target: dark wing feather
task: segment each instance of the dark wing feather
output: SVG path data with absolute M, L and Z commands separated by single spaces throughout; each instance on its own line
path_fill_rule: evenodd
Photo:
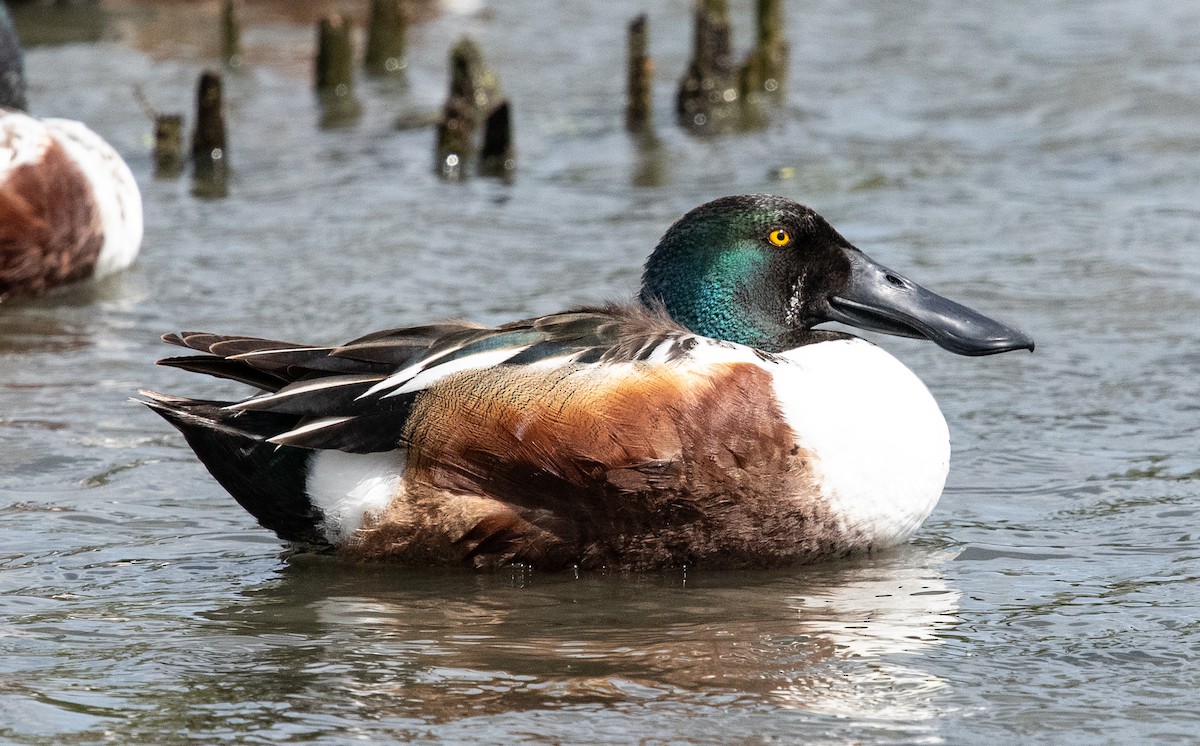
M 403 388 L 417 376 L 428 372 L 430 381 L 438 378 L 438 366 L 454 363 L 458 366 L 447 371 L 470 367 L 470 356 L 487 353 L 488 364 L 525 365 L 559 357 L 580 364 L 643 360 L 653 354 L 669 360 L 687 353 L 695 336 L 669 319 L 662 310 L 631 305 L 581 309 L 489 328 L 456 322 L 392 329 L 367 335 L 340 346 L 321 347 L 243 336 L 187 332 L 163 336 L 164 341 L 204 353 L 196 356 L 165 358 L 160 364 L 243 382 L 269 392 L 225 407 L 232 416 L 258 414 L 282 418 L 265 421 L 290 423 L 291 427 L 261 436 L 272 443 L 307 449 L 332 449 L 361 453 L 395 449 L 400 444 L 409 415 L 422 387 Z
M 235 381 L 247 384 L 266 391 L 276 391 L 288 383 L 288 378 L 224 358 L 208 355 L 192 355 L 165 358 L 158 360 L 157 364 Z

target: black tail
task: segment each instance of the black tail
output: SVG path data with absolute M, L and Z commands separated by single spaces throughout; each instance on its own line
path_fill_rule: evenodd
M 267 438 L 294 428 L 299 416 L 264 412 L 233 413 L 223 409 L 225 403 L 190 399 L 142 391 L 139 401 L 152 409 L 181 431 L 190 446 L 215 479 L 263 526 L 273 531 L 282 539 L 324 549 L 331 546 L 319 528 L 325 516 L 307 498 L 305 487 L 307 462 L 311 451 L 265 442 Z

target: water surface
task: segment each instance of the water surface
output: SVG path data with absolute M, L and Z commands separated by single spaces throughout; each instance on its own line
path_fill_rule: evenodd
M 36 112 L 84 119 L 125 154 L 143 189 L 148 222 L 142 258 L 124 275 L 36 302 L 0 306 L 0 737 L 8 743 L 335 742 L 1019 743 L 1188 742 L 1195 738 L 1200 664 L 1200 263 L 1200 46 L 1200 8 L 1191 2 L 805 3 L 788 6 L 792 52 L 788 107 L 765 132 L 696 140 L 671 127 L 671 97 L 689 50 L 688 3 L 503 2 L 445 9 L 413 30 L 406 83 L 359 82 L 364 116 L 354 127 L 325 130 L 308 82 L 312 34 L 306 10 L 268 4 L 246 15 L 246 68 L 226 76 L 233 181 L 226 200 L 197 199 L 188 180 L 154 180 L 147 121 L 133 88 L 159 110 L 188 111 L 199 70 L 216 64 L 218 4 L 111 1 L 50 25 L 22 10 L 20 31 L 35 42 L 26 62 Z M 126 399 L 139 388 L 227 395 L 235 388 L 152 366 L 162 331 L 204 328 L 331 344 L 379 328 L 455 315 L 490 323 L 628 295 L 657 236 L 686 209 L 718 195 L 761 191 L 784 194 L 814 207 L 871 256 L 931 287 L 1026 329 L 1039 341 L 1037 353 L 966 360 L 914 340 L 881 340 L 927 382 L 947 414 L 955 453 L 949 484 L 940 504 L 912 544 L 871 558 L 767 573 L 670 572 L 632 576 L 400 571 L 293 560 L 213 482 L 173 430 Z M 432 176 L 432 131 L 394 128 L 396 118 L 440 106 L 448 47 L 465 32 L 479 39 L 513 101 L 520 159 L 516 183 L 442 184 Z M 660 148 L 642 150 L 622 132 L 624 22 L 649 8 Z M 739 49 L 747 47 L 751 2 L 732 2 Z

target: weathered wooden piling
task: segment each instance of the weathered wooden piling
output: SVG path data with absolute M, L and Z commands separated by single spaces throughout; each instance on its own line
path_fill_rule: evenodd
M 480 156 L 480 173 L 485 176 L 511 180 L 515 173 L 515 151 L 512 139 L 510 103 L 507 99 L 502 99 L 498 105 L 488 114 L 484 122 L 483 135 L 483 143 Z
M 318 91 L 331 91 L 344 96 L 353 95 L 353 54 L 350 26 L 342 15 L 335 14 L 319 20 L 317 28 L 317 54 L 315 64 L 315 86 Z
M 368 74 L 380 76 L 396 75 L 405 68 L 406 9 L 404 0 L 372 0 L 364 61 L 364 68 Z
M 321 126 L 334 127 L 351 124 L 357 120 L 361 113 L 361 106 L 354 94 L 353 63 L 353 51 L 350 25 L 342 15 L 336 14 L 320 19 L 317 28 L 317 53 L 315 61 L 315 85 L 322 109 Z
M 244 61 L 241 44 L 241 33 L 237 10 L 237 0 L 225 0 L 221 20 L 222 44 L 222 55 L 225 65 L 231 69 L 238 69 L 243 65 Z
M 155 122 L 154 144 L 155 178 L 174 178 L 181 175 L 185 162 L 183 155 L 183 116 L 179 114 L 156 114 L 154 118 Z
M 466 169 L 473 149 L 472 141 L 474 135 L 476 116 L 473 105 L 468 101 L 451 96 L 444 106 L 442 117 L 437 126 L 437 140 L 435 158 L 435 169 L 442 178 L 452 181 L 458 181 L 464 179 L 468 173 Z
M 487 65 L 478 46 L 468 38 L 464 38 L 453 47 L 450 53 L 450 82 L 449 93 L 437 130 L 437 141 L 435 155 L 435 169 L 443 178 L 454 180 L 465 178 L 479 151 L 479 132 L 482 122 L 501 104 L 498 77 Z M 504 124 L 511 149 L 511 121 Z M 494 126 L 501 127 L 499 118 Z M 506 119 L 507 113 L 499 116 Z
M 717 134 L 731 131 L 739 124 L 740 114 L 739 92 L 732 60 L 731 26 L 729 22 L 726 0 L 697 0 L 694 15 L 693 57 L 679 87 L 676 110 L 680 125 L 696 134 Z
M 197 109 L 196 122 L 192 140 L 193 192 L 200 196 L 220 197 L 226 195 L 229 159 L 223 110 L 222 80 L 219 73 L 209 70 L 203 72 L 199 80 L 197 92 Z
M 762 101 L 778 105 L 784 102 L 786 91 L 786 80 L 789 49 L 784 32 L 782 0 L 757 0 L 757 27 L 755 47 L 747 57 L 739 73 L 739 86 L 744 107 L 755 107 Z
M 652 99 L 651 94 L 654 66 L 653 58 L 648 55 L 648 24 L 647 15 L 643 13 L 630 22 L 628 30 L 626 129 L 633 133 L 645 133 L 652 129 Z

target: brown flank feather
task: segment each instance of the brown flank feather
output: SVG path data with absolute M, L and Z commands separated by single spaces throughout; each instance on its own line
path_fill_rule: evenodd
M 485 567 L 520 562 L 548 569 L 577 565 L 587 568 L 646 568 L 685 564 L 722 567 L 779 565 L 839 553 L 839 533 L 813 481 L 809 454 L 798 448 L 774 397 L 769 373 L 752 364 L 733 363 L 698 369 L 635 363 L 619 376 L 608 366 L 592 369 L 569 366 L 551 371 L 519 366 L 470 371 L 435 384 L 417 401 L 405 439 L 409 446 L 404 489 L 391 506 L 342 550 L 363 559 L 466 562 Z
M 40 296 L 54 287 L 90 277 L 102 247 L 104 238 L 97 208 L 89 185 L 83 173 L 57 141 L 51 141 L 40 161 L 16 166 L 0 186 L 0 297 L 21 295 Z

